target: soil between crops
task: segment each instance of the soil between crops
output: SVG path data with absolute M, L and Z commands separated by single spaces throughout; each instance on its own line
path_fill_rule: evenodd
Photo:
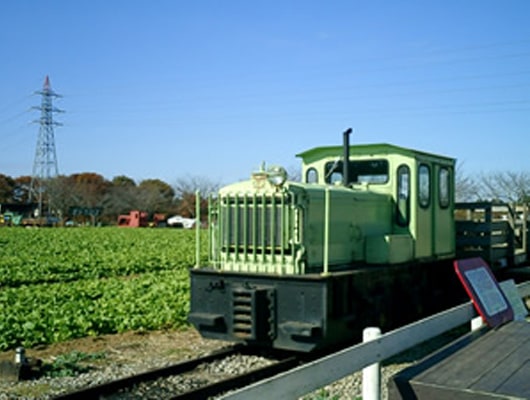
M 90 363 L 110 365 L 114 363 L 124 364 L 137 362 L 147 359 L 163 359 L 169 362 L 194 357 L 200 354 L 209 352 L 227 345 L 229 343 L 204 339 L 194 330 L 189 328 L 183 330 L 165 331 L 131 332 L 93 337 L 87 337 L 49 345 L 42 345 L 29 349 L 25 349 L 27 357 L 39 359 L 46 363 L 51 363 L 57 356 L 70 354 L 75 351 L 85 354 L 98 354 L 102 356 Z M 0 360 L 14 360 L 15 351 L 11 350 L 0 353 Z

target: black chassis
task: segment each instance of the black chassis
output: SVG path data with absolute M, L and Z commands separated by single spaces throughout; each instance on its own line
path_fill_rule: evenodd
M 206 338 L 230 341 L 245 342 L 250 345 L 304 352 L 308 352 L 349 342 L 358 342 L 361 338 L 363 329 L 370 326 L 377 326 L 384 330 L 389 330 L 456 304 L 466 298 L 465 294 L 452 269 L 446 262 L 430 265 L 415 264 L 391 266 L 369 266 L 331 274 L 273 275 L 224 272 L 208 268 L 190 269 L 191 286 L 189 322 Z

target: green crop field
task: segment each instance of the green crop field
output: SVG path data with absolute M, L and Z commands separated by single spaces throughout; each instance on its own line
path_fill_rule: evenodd
M 92 335 L 121 332 L 129 330 L 147 330 L 186 327 L 186 317 L 189 307 L 189 290 L 188 269 L 195 264 L 195 231 L 170 229 L 83 228 L 26 229 L 17 228 L 0 228 L 0 350 L 10 349 L 20 345 L 28 347 Z M 201 254 L 203 261 L 207 254 L 204 250 Z

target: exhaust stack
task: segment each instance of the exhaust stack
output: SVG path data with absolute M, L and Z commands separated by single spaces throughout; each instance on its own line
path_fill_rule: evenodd
M 344 159 L 343 160 L 343 185 L 348 187 L 349 183 L 349 160 L 350 156 L 349 147 L 350 147 L 349 140 L 349 136 L 352 132 L 352 128 L 348 128 L 343 134 Z

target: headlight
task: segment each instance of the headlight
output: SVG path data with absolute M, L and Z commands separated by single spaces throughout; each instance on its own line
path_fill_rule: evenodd
M 285 169 L 283 167 L 279 166 L 272 166 L 268 169 L 267 174 L 267 178 L 269 183 L 274 186 L 279 187 L 283 185 L 287 179 L 287 173 Z

